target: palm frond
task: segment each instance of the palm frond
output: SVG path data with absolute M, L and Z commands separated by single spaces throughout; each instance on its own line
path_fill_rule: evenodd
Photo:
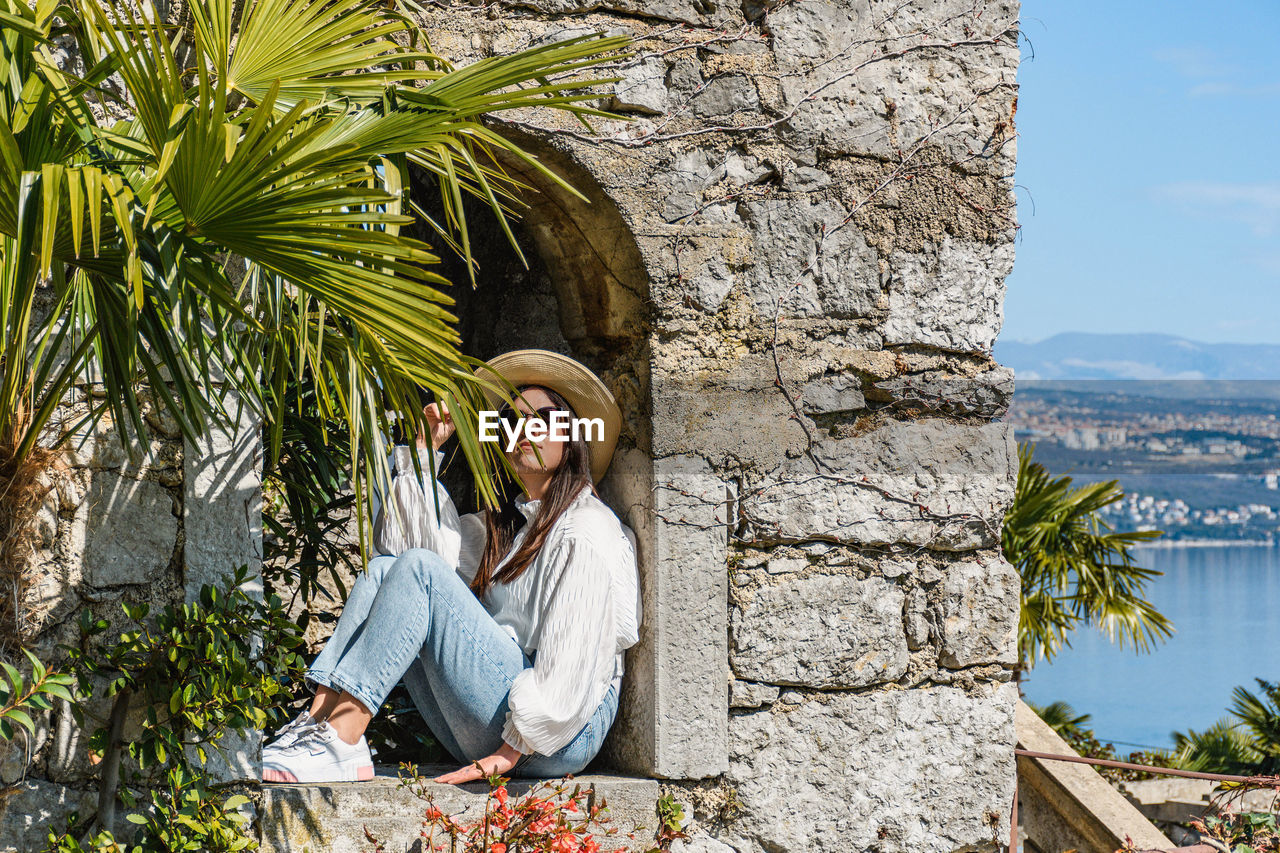
M 24 412 L 23 449 L 35 446 L 68 387 L 93 381 L 104 388 L 85 420 L 110 418 L 126 441 L 144 432 L 142 385 L 191 438 L 229 419 L 229 391 L 267 420 L 269 446 L 279 446 L 282 378 L 306 378 L 321 390 L 320 409 L 346 424 L 357 493 L 385 475 L 386 441 L 397 418 L 409 432 L 425 427 L 419 396 L 424 389 L 449 402 L 483 500 L 496 500 L 491 473 L 506 460 L 475 437 L 483 385 L 502 385 L 503 379 L 476 380 L 477 361 L 461 356 L 447 282 L 432 270 L 439 257 L 430 245 L 404 235 L 418 207 L 404 195 L 410 165 L 435 174 L 446 202 L 444 219 L 429 224 L 469 258 L 462 194 L 483 199 L 503 222 L 518 213 L 530 188 L 499 165 L 506 158 L 575 193 L 565 180 L 527 151 L 485 126 L 485 116 L 501 109 L 554 109 L 580 118 L 615 117 L 592 106 L 594 79 L 581 73 L 614 55 L 626 40 L 593 36 L 558 42 L 458 69 L 434 54 L 414 22 L 381 0 L 248 0 L 237 27 L 230 0 L 193 1 L 194 40 L 166 31 L 148 0 L 68 0 L 63 4 L 0 0 L 0 249 L 3 278 L 0 428 Z M 47 48 L 55 22 L 76 38 L 90 68 L 80 78 L 58 68 Z M 101 82 L 113 74 L 123 81 L 129 119 L 99 123 L 90 100 L 109 97 Z M 48 284 L 56 306 L 48 318 L 35 318 L 34 293 Z
M 1172 634 L 1174 625 L 1145 598 L 1146 584 L 1162 573 L 1135 564 L 1129 549 L 1135 543 L 1161 536 L 1159 531 L 1113 531 L 1097 513 L 1124 497 L 1116 480 L 1073 487 L 1071 477 L 1052 478 L 1041 464 L 1032 461 L 1033 446 L 1019 445 L 1019 470 L 1014 502 L 1007 513 L 1002 531 L 1002 548 L 1007 560 L 1018 569 L 1021 580 L 1019 647 L 1021 665 L 1028 669 L 1038 660 L 1049 660 L 1069 643 L 1070 633 L 1081 625 L 1093 625 L 1112 641 L 1144 653 Z

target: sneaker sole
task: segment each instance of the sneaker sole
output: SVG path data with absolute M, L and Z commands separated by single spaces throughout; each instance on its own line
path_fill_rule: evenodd
M 316 781 L 301 783 L 292 772 L 266 767 L 263 771 L 263 782 L 306 784 L 322 784 L 330 782 L 371 781 L 374 777 L 374 766 L 357 767 L 354 779 L 329 779 L 322 782 Z

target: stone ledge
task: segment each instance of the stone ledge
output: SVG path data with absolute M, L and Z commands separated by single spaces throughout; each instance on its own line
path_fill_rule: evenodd
M 1019 813 L 1024 828 L 1026 846 L 1044 850 L 1074 849 L 1083 853 L 1110 853 L 1129 843 L 1141 850 L 1169 850 L 1175 847 L 1134 805 L 1091 767 L 1087 765 L 1020 756 L 1017 760 Z M 1017 745 L 1022 749 L 1052 754 L 1074 756 L 1075 752 L 1023 702 L 1019 700 L 1016 712 Z
M 422 814 L 427 805 L 406 788 L 400 788 L 396 767 L 377 766 L 375 779 L 365 782 L 319 784 L 265 784 L 258 822 L 261 829 L 261 853 L 364 853 L 375 848 L 365 835 L 365 826 L 384 844 L 386 853 L 418 853 Z M 627 849 L 638 851 L 650 848 L 656 821 L 655 804 L 660 792 L 656 780 L 598 774 L 575 776 L 574 782 L 594 789 L 608 804 L 612 820 L 622 836 L 636 829 L 636 842 Z M 468 819 L 481 814 L 487 788 L 482 782 L 462 786 L 430 785 L 436 806 L 446 813 Z M 521 796 L 540 781 L 513 779 L 507 788 L 513 796 Z M 457 767 L 420 766 L 418 771 L 427 779 Z

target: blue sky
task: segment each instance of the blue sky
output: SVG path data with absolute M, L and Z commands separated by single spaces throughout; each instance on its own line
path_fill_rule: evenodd
M 1161 332 L 1209 342 L 1280 343 L 1280 49 L 1280 2 L 1097 2 L 1093 0 L 1024 0 L 1021 17 L 1024 36 L 1018 115 L 1018 215 L 1021 227 L 1014 270 L 1008 281 L 1002 339 L 1035 341 L 1063 331 L 1112 332 Z

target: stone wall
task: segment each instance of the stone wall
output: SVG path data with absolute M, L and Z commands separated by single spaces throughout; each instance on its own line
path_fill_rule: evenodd
M 34 654 L 51 664 L 62 659 L 58 645 L 75 643 L 79 638 L 78 619 L 82 610 L 110 622 L 113 634 L 125 630 L 121 602 L 150 603 L 154 609 L 183 600 L 181 577 L 184 542 L 183 443 L 175 425 L 147 405 L 147 419 L 155 431 L 149 448 L 123 449 L 107 418 L 97 428 L 74 436 L 45 476 L 50 489 L 38 516 L 39 545 L 30 574 L 35 579 L 22 611 Z M 21 736 L 7 744 L 0 765 L 0 780 L 9 785 L 27 775 L 58 782 L 83 783 L 93 775 L 82 741 L 83 735 L 62 703 L 50 714 L 37 715 L 38 735 L 28 744 Z M 68 419 L 77 416 L 81 408 L 73 403 L 66 408 Z M 106 718 L 109 700 L 96 710 L 101 720 Z
M 261 563 L 261 452 L 256 421 L 244 412 L 236 430 L 215 430 L 209 439 L 189 447 L 171 417 L 144 398 L 143 415 L 153 431 L 148 447 L 123 448 L 109 418 L 73 437 L 46 474 L 49 491 L 38 517 L 40 543 L 32 565 L 33 586 L 23 608 L 31 649 L 42 661 L 54 665 L 65 658 L 57 646 L 77 643 L 81 611 L 108 622 L 108 638 L 129 629 L 120 604 L 148 603 L 153 612 L 197 598 L 202 583 L 217 583 L 222 575 L 245 563 L 253 573 L 251 595 L 257 588 L 256 572 Z M 50 824 L 60 823 L 71 810 L 90 815 L 95 810 L 97 769 L 88 761 L 87 732 L 106 723 L 112 703 L 103 682 L 87 704 L 85 726 L 77 725 L 67 704 L 58 699 L 52 711 L 33 714 L 37 735 L 0 744 L 0 779 L 6 790 L 0 801 L 0 851 L 42 849 Z M 223 739 L 227 759 L 211 751 L 205 770 L 217 781 L 261 779 L 257 759 L 261 736 Z M 142 708 L 137 706 L 126 720 L 125 738 L 142 724 Z M 69 424 L 84 413 L 73 397 L 62 412 Z M 118 832 L 129 828 L 120 816 Z M 125 755 L 126 766 L 136 768 Z
M 1014 488 L 1017 458 L 1010 428 L 995 421 L 1006 409 L 1013 376 L 991 358 L 1016 231 L 1012 194 L 1018 29 L 1016 2 L 860 0 L 503 0 L 479 6 L 443 0 L 422 11 L 434 50 L 457 63 L 594 30 L 631 33 L 638 52 L 608 69 L 622 78 L 601 102 L 634 120 L 598 123 L 596 137 L 544 115 L 508 113 L 493 126 L 522 140 L 591 199 L 585 204 L 512 164 L 543 193 L 532 198 L 521 230 L 542 257 L 560 331 L 541 336 L 599 370 L 623 405 L 627 425 L 603 492 L 638 535 L 645 614 L 641 644 L 631 651 L 622 707 L 602 764 L 662 780 L 692 807 L 692 848 L 711 852 L 993 850 L 1007 838 L 1014 779 L 1016 575 L 999 555 L 999 527 Z M 193 528 L 189 491 L 203 481 L 175 462 L 160 470 L 86 465 L 78 495 L 129 493 L 165 566 L 103 559 L 143 522 L 95 529 L 75 526 L 83 496 L 51 508 L 50 541 L 78 555 L 51 563 L 64 586 L 93 578 L 111 595 L 183 596 L 176 563 Z M 242 496 L 227 504 L 202 494 L 221 513 L 253 513 Z M 44 773 L 61 749 L 45 745 Z
M 527 226 L 553 275 L 566 347 L 614 380 L 625 373 L 606 357 L 608 337 L 565 318 L 594 307 L 621 323 L 625 300 L 599 300 L 583 266 L 555 262 L 586 244 L 598 253 L 597 270 L 642 269 L 618 281 L 639 281 L 644 347 L 634 347 L 628 435 L 605 485 L 615 507 L 639 532 L 646 619 L 642 644 L 632 651 L 622 715 L 609 744 L 615 766 L 669 780 L 695 809 L 700 850 L 991 850 L 1007 839 L 1013 780 L 1017 575 L 999 554 L 999 527 L 1017 476 L 1012 431 L 999 422 L 1012 392 L 1012 374 L 991 359 L 1016 230 L 1012 192 L 1018 25 L 1016 3 L 657 0 L 524 0 L 484 5 L 436 4 L 425 19 L 437 51 L 460 62 L 593 30 L 631 33 L 639 51 L 609 69 L 622 78 L 602 104 L 632 114 L 630 123 L 598 123 L 596 138 L 542 116 L 508 115 L 498 121 L 593 194 L 594 209 L 560 210 L 554 189 L 534 204 Z

